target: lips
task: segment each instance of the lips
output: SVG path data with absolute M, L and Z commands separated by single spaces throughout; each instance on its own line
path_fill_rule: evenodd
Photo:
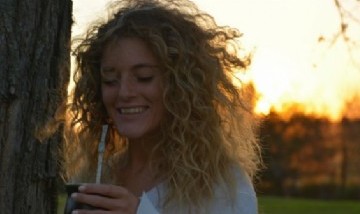
M 118 112 L 121 114 L 138 114 L 143 112 L 148 108 L 146 107 L 127 107 L 123 108 L 118 108 Z

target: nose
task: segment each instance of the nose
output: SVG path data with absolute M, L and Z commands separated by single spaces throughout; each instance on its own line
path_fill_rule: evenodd
M 120 82 L 120 86 L 118 91 L 118 95 L 120 99 L 128 99 L 135 96 L 134 84 L 132 80 L 129 78 L 121 78 Z

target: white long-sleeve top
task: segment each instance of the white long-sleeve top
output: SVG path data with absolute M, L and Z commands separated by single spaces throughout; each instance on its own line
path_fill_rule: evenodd
M 220 185 L 216 187 L 215 192 L 215 197 L 204 206 L 201 210 L 191 211 L 191 213 L 202 214 L 258 214 L 257 198 L 251 181 L 247 175 L 243 170 L 237 168 L 233 168 L 236 180 L 236 197 L 233 204 L 229 198 L 228 190 L 226 191 L 225 185 Z M 173 204 L 165 211 L 162 207 L 162 203 L 166 192 L 166 188 L 164 184 L 160 184 L 142 195 L 140 203 L 138 209 L 137 214 L 186 214 L 183 208 Z

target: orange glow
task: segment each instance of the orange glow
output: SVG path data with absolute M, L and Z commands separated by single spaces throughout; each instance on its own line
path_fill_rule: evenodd
M 284 112 L 286 107 L 292 103 L 301 104 L 304 108 L 305 113 L 314 113 L 323 116 L 328 116 L 334 120 L 339 119 L 341 108 L 336 96 L 322 97 L 324 91 L 323 86 L 316 83 L 321 81 L 321 76 L 320 78 L 314 70 L 313 73 L 307 72 L 305 70 L 312 70 L 311 66 L 308 66 L 305 61 L 295 60 L 283 53 L 271 52 L 261 53 L 255 54 L 253 61 L 253 65 L 250 71 L 251 78 L 259 94 L 259 99 L 255 108 L 255 112 L 266 115 L 272 110 L 279 112 Z M 331 108 L 327 108 L 328 104 Z
M 272 110 L 284 113 L 289 110 L 287 107 L 295 104 L 302 106 L 303 112 L 307 114 L 314 114 L 318 116 L 327 117 L 333 121 L 337 121 L 341 119 L 344 114 L 359 117 L 359 113 L 352 113 L 347 111 L 355 111 L 354 107 L 348 108 L 347 104 L 351 99 L 353 107 L 358 100 L 353 100 L 353 98 L 359 95 L 360 89 L 360 70 L 350 66 L 346 66 L 343 58 L 334 53 L 328 55 L 328 59 L 325 60 L 316 67 L 311 66 L 311 60 L 292 57 L 292 53 L 286 50 L 275 49 L 272 52 L 270 49 L 260 52 L 254 53 L 253 64 L 250 70 L 249 79 L 253 81 L 259 94 L 259 98 L 254 112 L 267 115 Z M 337 49 L 340 53 L 345 51 Z
M 252 64 L 249 74 L 245 77 L 246 81 L 253 82 L 260 97 L 255 108 L 255 112 L 266 115 L 272 110 L 283 112 L 288 111 L 288 107 L 295 103 L 299 105 L 304 113 L 327 117 L 335 122 L 345 116 L 352 117 L 360 117 L 358 99 L 353 98 L 360 95 L 360 47 L 354 48 L 353 57 L 358 67 L 354 64 L 349 55 L 346 44 L 340 41 L 331 46 L 330 41 L 339 29 L 339 16 L 333 1 L 325 0 L 289 0 L 285 1 L 273 0 L 193 0 L 199 8 L 211 14 L 220 25 L 228 25 L 239 29 L 245 35 L 241 40 L 248 50 L 254 49 Z M 78 35 L 90 21 L 106 15 L 104 7 L 110 0 L 103 1 L 87 0 L 74 1 L 74 13 L 75 17 L 74 34 Z M 360 24 L 352 23 L 348 26 L 350 36 L 360 42 Z M 318 39 L 321 35 L 326 41 L 319 44 Z

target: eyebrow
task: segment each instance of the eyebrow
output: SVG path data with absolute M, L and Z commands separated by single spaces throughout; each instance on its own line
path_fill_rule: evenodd
M 101 73 L 111 73 L 115 71 L 115 68 L 111 67 L 101 67 L 100 70 Z
M 138 63 L 140 64 L 136 64 L 130 68 L 132 69 L 130 70 L 135 70 L 146 67 L 155 68 L 159 68 L 159 66 L 155 64 L 147 63 Z

